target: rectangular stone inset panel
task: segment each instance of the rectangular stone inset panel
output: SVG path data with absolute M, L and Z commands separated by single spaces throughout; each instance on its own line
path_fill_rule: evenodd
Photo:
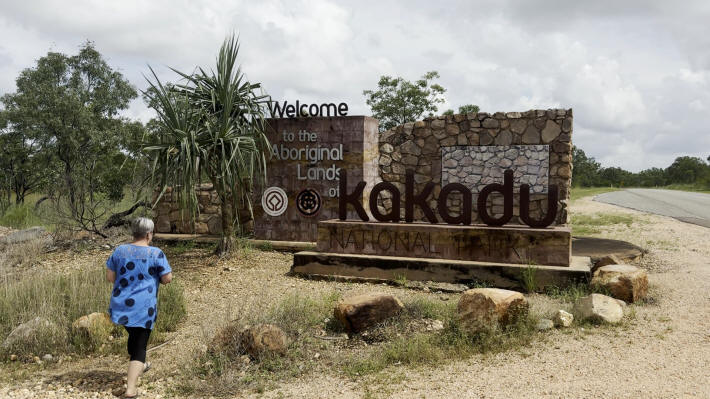
M 549 145 L 512 145 L 508 146 L 451 146 L 441 147 L 442 159 L 442 185 L 450 183 L 460 183 L 471 189 L 473 193 L 479 193 L 484 186 L 493 183 L 503 183 L 503 172 L 509 169 L 514 172 L 514 185 L 517 189 L 521 184 L 529 184 L 531 193 L 546 193 L 549 179 Z
M 571 250 L 571 233 L 568 227 L 558 227 L 540 229 L 518 226 L 502 227 L 472 226 L 414 223 L 384 223 L 353 221 L 327 220 L 318 223 L 318 233 L 317 250 L 321 252 L 369 255 L 415 257 L 479 261 L 503 263 L 569 266 Z

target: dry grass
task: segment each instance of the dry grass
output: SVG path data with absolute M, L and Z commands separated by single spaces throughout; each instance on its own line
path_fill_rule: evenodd
M 9 245 L 0 244 L 0 277 L 11 274 L 13 268 L 31 266 L 38 261 L 47 248 L 52 245 L 52 239 L 48 236 L 44 236 L 38 238 L 15 244 Z
M 74 272 L 64 275 L 46 273 L 15 280 L 6 277 L 0 284 L 0 340 L 4 340 L 13 329 L 21 324 L 38 317 L 48 321 L 46 328 L 41 328 L 29 339 L 7 348 L 0 347 L 0 359 L 6 359 L 8 354 L 15 354 L 25 359 L 30 359 L 34 356 L 48 353 L 52 354 L 72 352 L 84 353 L 91 352 L 114 352 L 122 350 L 124 334 L 123 328 L 117 328 L 92 338 L 72 332 L 71 323 L 85 314 L 107 311 L 111 285 L 105 281 L 105 272 L 101 267 L 94 270 Z M 162 287 L 159 293 L 159 317 L 156 324 L 157 334 L 150 339 L 157 341 L 161 339 L 160 332 L 176 330 L 178 322 L 185 317 L 185 304 L 181 287 L 178 283 Z M 118 338 L 109 341 L 109 335 Z
M 289 296 L 264 313 L 241 312 L 238 318 L 227 323 L 207 340 L 210 344 L 198 351 L 176 389 L 176 393 L 184 394 L 234 395 L 246 390 L 262 391 L 274 388 L 281 382 L 315 372 L 343 374 L 352 378 L 378 373 L 392 366 L 403 365 L 415 366 L 437 364 L 467 357 L 475 354 L 505 350 L 529 344 L 534 337 L 537 317 L 530 314 L 501 329 L 471 333 L 462 328 L 456 316 L 456 303 L 418 297 L 405 301 L 405 309 L 400 314 L 361 334 L 352 334 L 349 339 L 343 337 L 341 327 L 332 317 L 333 308 L 340 295 L 336 293 L 330 293 L 314 298 L 297 295 Z M 249 360 L 240 346 L 240 332 L 246 325 L 270 323 L 281 327 L 291 339 L 292 343 L 285 356 L 269 355 Z M 432 320 L 441 320 L 445 326 L 443 330 L 435 331 L 425 328 Z

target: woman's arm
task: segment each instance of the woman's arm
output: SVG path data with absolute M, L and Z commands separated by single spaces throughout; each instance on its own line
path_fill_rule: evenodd
M 106 280 L 111 283 L 113 283 L 115 282 L 116 274 L 115 272 L 109 269 L 107 269 L 106 274 Z
M 169 284 L 172 280 L 172 272 L 170 272 L 160 277 L 160 283 L 163 284 Z

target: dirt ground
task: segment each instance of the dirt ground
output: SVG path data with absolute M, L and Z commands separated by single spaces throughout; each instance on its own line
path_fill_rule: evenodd
M 632 215 L 635 221 L 629 226 L 619 224 L 603 229 L 601 236 L 629 241 L 650 251 L 639 264 L 649 271 L 651 303 L 636 308 L 636 319 L 623 328 L 602 328 L 571 334 L 561 330 L 550 331 L 546 338 L 519 350 L 490 355 L 483 355 L 426 368 L 393 367 L 379 375 L 355 380 L 330 372 L 284 382 L 263 393 L 245 393 L 246 397 L 359 398 L 363 397 L 430 398 L 710 398 L 710 229 L 600 203 L 585 198 L 574 202 L 571 212 L 575 214 L 618 213 Z M 189 316 L 167 345 L 149 354 L 155 368 L 143 377 L 141 398 L 165 398 L 174 396 L 168 388 L 176 382 L 178 366 L 186 363 L 207 340 L 217 326 L 241 312 L 256 312 L 290 293 L 315 294 L 337 290 L 347 295 L 375 290 L 396 292 L 401 297 L 414 294 L 409 290 L 394 287 L 304 280 L 286 276 L 292 260 L 291 254 L 259 253 L 259 267 L 250 256 L 224 263 L 195 256 L 182 256 L 173 265 L 176 277 L 184 283 Z M 119 355 L 66 361 L 43 366 L 4 363 L 5 370 L 23 368 L 30 377 L 5 381 L 0 388 L 0 398 L 63 397 L 110 398 L 108 382 L 120 380 L 124 373 L 125 359 Z M 41 269 L 62 270 L 101 266 L 111 250 L 94 250 L 60 261 L 53 257 L 42 261 Z

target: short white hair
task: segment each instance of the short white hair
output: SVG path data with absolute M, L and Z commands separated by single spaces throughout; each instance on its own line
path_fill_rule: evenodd
M 131 224 L 131 228 L 133 237 L 137 239 L 144 238 L 149 234 L 147 233 L 152 233 L 154 229 L 154 223 L 151 219 L 143 217 L 139 217 L 133 220 Z

